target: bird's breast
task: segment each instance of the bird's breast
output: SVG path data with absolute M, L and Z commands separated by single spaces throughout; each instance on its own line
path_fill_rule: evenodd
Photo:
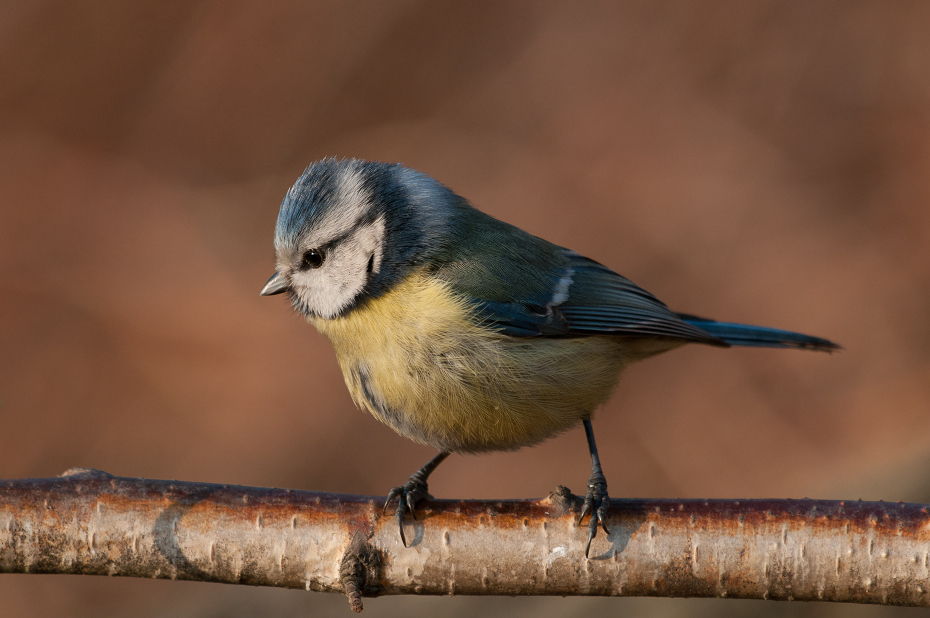
M 512 449 L 536 443 L 577 423 L 608 397 L 627 359 L 622 341 L 614 337 L 552 338 L 521 338 L 506 336 L 481 323 L 467 300 L 457 295 L 443 282 L 421 273 L 408 278 L 386 294 L 363 303 L 344 317 L 333 319 L 310 318 L 312 323 L 331 340 L 353 400 L 400 434 L 443 451 L 471 452 Z

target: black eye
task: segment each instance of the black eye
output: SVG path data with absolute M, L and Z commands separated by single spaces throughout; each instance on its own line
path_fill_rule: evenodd
M 323 251 L 319 249 L 311 249 L 304 253 L 300 268 L 301 270 L 314 269 L 321 267 L 325 259 L 325 255 Z

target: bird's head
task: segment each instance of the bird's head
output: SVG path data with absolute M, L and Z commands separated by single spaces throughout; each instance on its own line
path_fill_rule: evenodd
M 276 271 L 261 291 L 262 296 L 287 292 L 294 307 L 304 315 L 330 319 L 345 315 L 365 299 L 383 294 L 428 258 L 431 249 L 442 243 L 443 223 L 456 208 L 457 198 L 451 191 L 430 177 L 400 165 L 349 159 L 324 159 L 310 165 L 288 192 L 281 205 L 275 231 Z

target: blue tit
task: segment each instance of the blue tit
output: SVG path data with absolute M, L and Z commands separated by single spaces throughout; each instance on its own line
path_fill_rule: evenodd
M 509 450 L 532 445 L 582 423 L 585 430 L 593 468 L 579 522 L 590 513 L 588 545 L 604 524 L 610 503 L 591 425 L 592 414 L 610 395 L 623 369 L 634 362 L 691 342 L 721 347 L 744 346 L 833 350 L 839 346 L 827 340 L 788 331 L 711 320 L 674 312 L 652 294 L 597 262 L 485 214 L 433 178 L 400 165 L 358 160 L 325 159 L 309 166 L 283 199 L 275 230 L 276 271 L 261 291 L 262 296 L 287 293 L 294 308 L 331 341 L 353 401 L 403 436 L 438 449 L 439 454 L 389 495 L 385 508 L 398 497 L 396 514 L 403 543 L 405 508 L 415 517 L 415 505 L 427 496 L 427 477 L 449 454 Z

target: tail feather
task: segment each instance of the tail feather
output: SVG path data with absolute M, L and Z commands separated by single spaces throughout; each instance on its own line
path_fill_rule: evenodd
M 842 348 L 837 344 L 826 339 L 779 329 L 735 323 L 720 322 L 687 314 L 678 314 L 679 318 L 732 346 L 738 346 L 788 348 L 818 350 L 830 352 Z

